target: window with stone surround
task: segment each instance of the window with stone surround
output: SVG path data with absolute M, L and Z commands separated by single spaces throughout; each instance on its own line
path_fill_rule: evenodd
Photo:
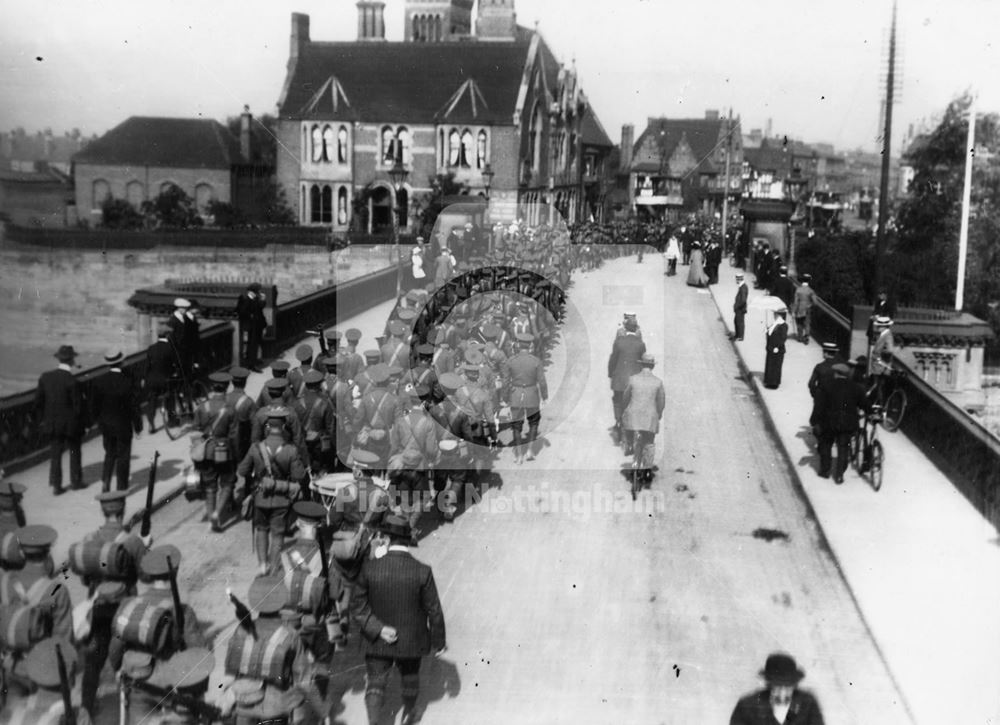
M 346 164 L 348 161 L 348 132 L 346 126 L 341 125 L 339 129 L 337 141 L 337 159 L 339 164 Z
M 317 124 L 312 126 L 311 131 L 311 159 L 315 164 L 323 160 L 323 143 L 321 127 Z
M 93 182 L 92 187 L 92 196 L 93 198 L 92 209 L 100 209 L 105 201 L 111 197 L 110 186 L 106 180 L 98 179 Z

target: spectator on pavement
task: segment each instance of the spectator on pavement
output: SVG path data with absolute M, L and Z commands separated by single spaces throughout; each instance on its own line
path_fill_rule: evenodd
M 254 372 L 261 372 L 259 365 L 260 350 L 263 334 L 267 324 L 264 314 L 265 300 L 261 292 L 261 285 L 255 282 L 248 285 L 247 290 L 237 299 L 236 312 L 239 322 L 240 364 Z
M 117 491 L 127 490 L 129 486 L 131 455 L 133 432 L 137 435 L 143 431 L 138 397 L 133 379 L 123 372 L 121 365 L 124 359 L 123 353 L 116 349 L 105 354 L 105 362 L 109 367 L 108 372 L 92 383 L 90 396 L 91 410 L 91 419 L 99 425 L 102 433 L 104 452 L 102 471 L 102 492 L 110 491 L 111 476 L 115 472 Z
M 734 331 L 730 339 L 736 341 L 743 341 L 745 333 L 745 316 L 747 312 L 748 304 L 748 290 L 743 273 L 737 273 L 735 277 L 737 285 L 737 290 L 733 306 L 734 316 Z
M 690 266 L 686 284 L 690 286 L 701 287 L 707 286 L 708 278 L 704 271 L 704 257 L 699 242 L 693 242 L 689 259 Z
M 763 382 L 765 388 L 776 389 L 780 386 L 786 338 L 787 338 L 786 309 L 775 310 L 773 323 L 766 330 L 766 350 L 765 367 Z
M 818 444 L 819 462 L 819 477 L 829 478 L 831 470 L 831 451 L 835 442 L 837 450 L 836 464 L 833 469 L 834 482 L 842 485 L 850 456 L 850 442 L 858 427 L 858 410 L 869 412 L 871 407 L 865 395 L 863 387 L 852 380 L 850 366 L 839 360 L 830 367 L 831 374 L 822 378 L 817 389 L 812 422 Z
M 791 309 L 795 322 L 798 341 L 804 344 L 808 344 L 811 332 L 811 310 L 814 305 L 815 293 L 810 285 L 812 276 L 804 273 L 800 278 L 800 284 L 795 290 L 792 302 Z
M 775 653 L 768 656 L 765 667 L 760 673 L 767 687 L 743 697 L 739 700 L 730 718 L 730 725 L 817 725 L 823 725 L 824 720 L 817 700 L 811 693 L 798 689 L 798 684 L 804 677 L 804 673 L 789 654 Z
M 68 448 L 70 456 L 70 477 L 72 490 L 83 488 L 81 445 L 86 426 L 84 402 L 81 385 L 72 372 L 77 354 L 72 345 L 62 345 L 55 355 L 59 362 L 58 369 L 44 372 L 39 378 L 35 401 L 36 415 L 41 422 L 40 431 L 50 439 L 50 463 L 49 482 L 55 496 L 61 495 L 64 491 L 62 483 L 62 455 Z
M 668 268 L 666 274 L 668 276 L 676 276 L 677 263 L 680 253 L 677 236 L 672 234 L 668 240 L 664 256 L 667 262 Z

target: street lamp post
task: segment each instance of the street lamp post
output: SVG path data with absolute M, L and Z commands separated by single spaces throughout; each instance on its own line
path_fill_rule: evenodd
M 398 194 L 409 173 L 398 158 L 393 166 L 388 172 L 392 181 L 393 191 L 392 217 L 393 225 L 393 239 L 396 261 L 397 272 L 396 277 L 396 296 L 397 302 L 401 294 L 402 278 L 402 263 L 400 251 Z
M 495 174 L 490 164 L 486 163 L 481 173 L 484 185 L 486 202 L 486 208 L 483 221 L 485 228 L 489 216 L 492 181 Z M 487 228 L 483 230 L 488 236 L 488 253 L 493 253 L 493 237 L 492 230 Z

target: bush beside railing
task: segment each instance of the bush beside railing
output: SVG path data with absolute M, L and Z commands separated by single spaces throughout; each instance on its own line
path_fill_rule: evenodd
M 247 230 L 210 228 L 145 230 L 67 229 L 30 228 L 7 224 L 5 231 L 6 240 L 17 243 L 71 250 L 104 249 L 149 249 L 162 246 L 212 247 L 252 249 L 265 247 L 269 245 L 297 245 L 327 247 L 329 240 L 328 230 L 324 228 L 308 227 L 273 227 Z

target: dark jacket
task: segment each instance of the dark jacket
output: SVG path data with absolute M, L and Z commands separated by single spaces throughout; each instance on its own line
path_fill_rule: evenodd
M 36 412 L 41 421 L 40 429 L 43 434 L 76 437 L 82 436 L 85 428 L 85 410 L 81 384 L 72 373 L 61 369 L 47 371 L 41 375 L 37 386 L 35 402 Z
M 870 404 L 867 399 L 863 387 L 844 376 L 836 375 L 828 379 L 818 388 L 815 403 L 814 424 L 820 427 L 822 431 L 830 433 L 852 433 L 857 430 L 859 421 L 858 410 L 870 411 Z
M 628 384 L 629 379 L 640 371 L 639 361 L 646 350 L 645 344 L 637 334 L 626 334 L 616 337 L 608 364 L 608 376 L 611 380 L 611 387 L 613 391 L 624 391 Z
M 733 309 L 734 313 L 740 313 L 744 314 L 747 312 L 748 294 L 748 289 L 745 283 L 738 286 Z
M 769 691 L 764 689 L 741 698 L 734 709 L 730 721 L 730 725 L 778 725 L 778 721 L 774 717 L 769 700 Z M 814 696 L 807 692 L 795 690 L 784 725 L 823 725 L 824 721 L 817 701 Z
M 356 593 L 358 607 L 356 616 L 363 634 L 370 641 L 366 653 L 374 655 L 407 658 L 418 658 L 444 648 L 446 643 L 444 618 L 431 568 L 416 560 L 408 551 L 390 550 L 384 557 L 365 561 L 358 579 Z M 391 626 L 397 630 L 398 640 L 393 644 L 385 643 L 379 635 L 383 626 Z
M 264 311 L 265 301 L 262 295 L 258 293 L 255 299 L 251 299 L 246 291 L 237 299 L 236 310 L 240 325 L 246 328 L 253 328 L 259 331 L 263 331 L 266 326 L 266 319 L 264 315 Z
M 260 508 L 283 508 L 291 505 L 291 496 L 306 477 L 306 471 L 296 446 L 285 442 L 280 435 L 268 435 L 264 441 L 254 444 L 238 467 L 238 474 L 253 483 L 255 494 L 254 505 Z M 267 446 L 270 472 L 276 482 L 280 482 L 279 487 L 272 490 L 266 490 L 260 485 L 263 478 L 269 476 L 269 469 L 260 446 Z
M 138 434 L 142 429 L 140 409 L 133 380 L 126 374 L 118 370 L 113 370 L 94 381 L 90 389 L 91 419 L 100 426 L 102 431 L 120 438 L 130 437 L 133 431 Z
M 175 373 L 177 362 L 177 357 L 173 347 L 169 341 L 159 340 L 148 349 L 147 356 L 147 363 L 145 375 L 146 387 L 152 389 L 163 389 Z

